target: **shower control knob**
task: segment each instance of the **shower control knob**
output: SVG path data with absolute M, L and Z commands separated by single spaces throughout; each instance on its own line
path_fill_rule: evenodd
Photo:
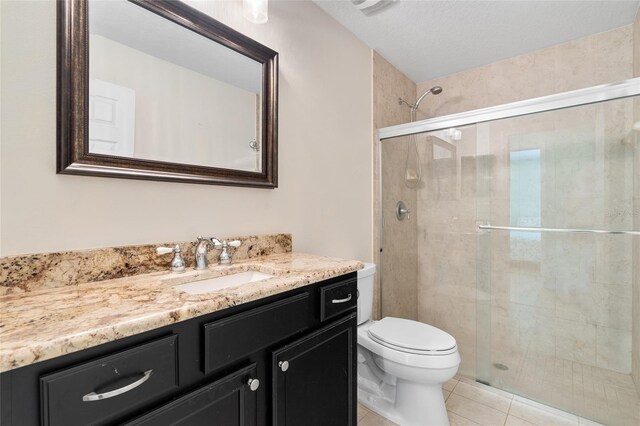
M 410 211 L 406 206 L 404 202 L 403 201 L 399 201 L 396 205 L 396 218 L 401 221 L 405 219 L 409 219 Z
M 248 385 L 250 390 L 255 392 L 258 388 L 259 388 L 260 384 L 259 380 L 254 378 L 249 378 L 248 382 L 247 380 L 247 385 Z
M 280 361 L 278 364 L 278 365 L 283 372 L 286 372 L 288 370 L 289 366 L 289 365 L 288 361 Z

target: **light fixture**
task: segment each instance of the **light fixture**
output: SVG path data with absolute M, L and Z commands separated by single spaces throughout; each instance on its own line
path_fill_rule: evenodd
M 268 19 L 268 0 L 243 0 L 243 14 L 244 18 L 253 23 L 260 24 L 266 23 Z
M 364 14 L 368 16 L 376 13 L 396 2 L 398 0 L 351 0 L 352 5 L 359 10 Z

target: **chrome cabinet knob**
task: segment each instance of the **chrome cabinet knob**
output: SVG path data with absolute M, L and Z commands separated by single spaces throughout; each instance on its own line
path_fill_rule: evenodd
M 289 365 L 288 361 L 280 361 L 278 364 L 278 365 L 283 372 L 286 372 L 288 370 L 289 366 Z
M 249 378 L 248 382 L 247 380 L 247 385 L 248 385 L 250 390 L 255 392 L 258 388 L 259 388 L 260 384 L 259 380 L 254 378 Z

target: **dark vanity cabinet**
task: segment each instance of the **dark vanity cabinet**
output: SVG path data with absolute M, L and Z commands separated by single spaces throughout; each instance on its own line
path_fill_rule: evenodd
M 254 385 L 258 383 L 253 381 L 256 374 L 256 365 L 252 364 L 214 382 L 204 386 L 154 410 L 125 424 L 126 426 L 203 425 L 213 424 L 221 426 L 257 426 L 257 391 L 259 387 Z
M 273 382 L 273 424 L 292 426 L 298 425 L 313 426 L 336 425 L 355 425 L 353 408 L 355 404 L 355 367 L 353 361 L 356 350 L 354 346 L 355 331 L 354 326 L 355 314 L 351 314 L 274 352 L 272 360 Z
M 143 425 L 288 426 L 310 425 L 343 426 L 356 425 L 356 312 L 357 294 L 356 273 L 349 274 L 209 314 L 3 373 L 0 377 L 0 425 L 5 426 Z

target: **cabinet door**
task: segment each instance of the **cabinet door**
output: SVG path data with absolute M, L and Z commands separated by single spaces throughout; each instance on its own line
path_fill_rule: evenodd
M 251 365 L 213 382 L 126 424 L 126 426 L 140 425 L 151 426 L 179 425 L 186 426 L 203 426 L 207 425 L 224 426 L 255 426 L 257 422 L 257 393 L 259 384 L 256 380 L 256 364 Z
M 356 422 L 356 385 L 355 381 L 356 365 L 355 352 L 357 319 L 354 313 L 325 327 L 274 352 L 272 356 L 273 382 L 273 423 L 277 426 L 355 426 Z

